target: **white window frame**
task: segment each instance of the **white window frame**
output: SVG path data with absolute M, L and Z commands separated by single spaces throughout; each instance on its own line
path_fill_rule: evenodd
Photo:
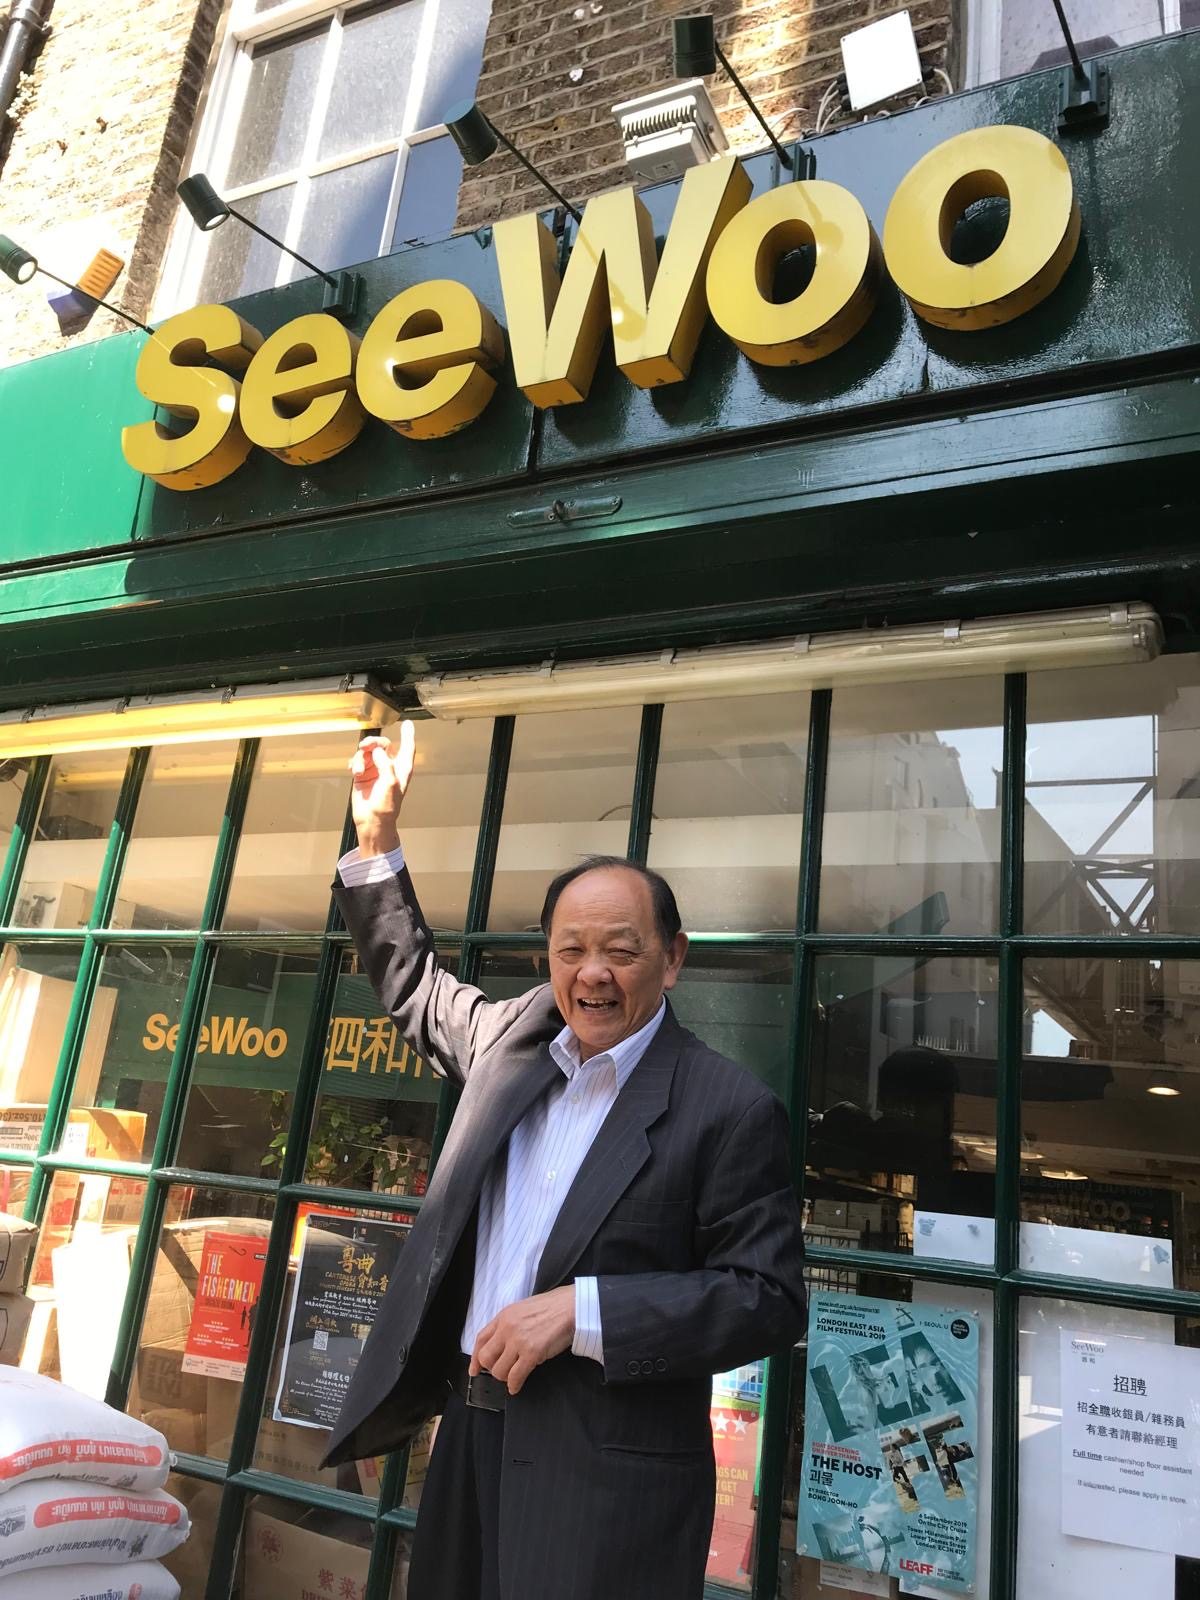
M 1001 37 L 1004 8 L 1014 0 L 966 0 L 966 39 L 964 88 L 969 89 L 1000 81 Z M 1164 36 L 1181 30 L 1181 0 L 1161 0 L 1164 23 Z M 1077 42 L 1081 36 L 1071 15 L 1070 0 L 1066 0 L 1064 7 Z M 1049 4 L 1049 0 L 1015 0 L 1019 4 Z
M 234 204 L 263 192 L 296 185 L 287 228 L 280 235 L 289 249 L 297 249 L 313 178 L 386 154 L 396 158 L 376 254 L 389 253 L 410 151 L 415 145 L 445 136 L 445 126 L 417 127 L 417 118 L 428 77 L 441 13 L 455 0 L 398 0 L 422 9 L 400 130 L 394 137 L 318 161 L 317 148 L 334 83 L 345 17 L 374 4 L 376 0 L 285 0 L 256 15 L 252 0 L 232 0 L 227 26 L 212 71 L 207 101 L 200 115 L 186 171 L 207 173 L 222 197 Z M 263 42 L 281 40 L 328 20 L 330 32 L 325 43 L 304 146 L 297 165 L 254 183 L 222 187 L 222 176 L 228 169 L 250 82 L 253 47 Z M 208 241 L 181 206 L 172 230 L 152 314 L 155 321 L 198 303 L 199 287 L 207 257 Z M 281 251 L 273 287 L 291 282 L 295 262 Z M 234 218 L 222 226 L 242 226 Z

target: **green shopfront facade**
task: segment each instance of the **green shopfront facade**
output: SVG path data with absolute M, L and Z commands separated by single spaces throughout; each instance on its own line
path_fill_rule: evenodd
M 977 1595 L 1195 1597 L 1200 1581 L 1185 1533 L 1173 1551 L 1064 1533 L 1059 1494 L 1059 1333 L 1200 1347 L 1200 576 L 1195 548 L 1200 433 L 1199 35 L 1114 55 L 1110 126 L 1061 139 L 1082 211 L 1082 241 L 1062 284 L 1027 315 L 993 330 L 953 333 L 922 324 L 889 283 L 862 333 L 830 357 L 792 369 L 756 367 L 708 328 L 688 382 L 642 392 L 603 359 L 588 402 L 536 414 L 508 377 L 479 421 L 451 439 L 416 443 L 374 422 L 333 461 L 297 470 L 261 453 L 216 487 L 174 494 L 134 475 L 120 458 L 119 427 L 150 415 L 133 382 L 135 334 L 0 373 L 0 705 L 14 709 L 370 674 L 403 709 L 423 676 L 1005 615 L 1148 604 L 1163 623 L 1165 653 L 1149 663 L 931 679 L 418 723 L 419 764 L 403 830 L 415 877 L 447 961 L 497 997 L 540 980 L 539 899 L 546 877 L 584 851 L 616 851 L 661 868 L 676 886 L 693 945 L 676 1006 L 684 1022 L 767 1079 L 790 1106 L 813 1289 L 959 1309 L 980 1325 Z M 320 1470 L 321 1435 L 275 1415 L 304 1218 L 316 1207 L 382 1225 L 415 1213 L 453 1110 L 450 1097 L 380 1016 L 328 897 L 334 862 L 348 840 L 346 763 L 356 735 L 283 729 L 248 738 L 75 750 L 0 759 L 5 855 L 0 884 L 0 1202 L 40 1225 L 24 1359 L 144 1415 L 168 1434 L 196 1533 L 174 1562 L 189 1600 L 265 1594 L 400 1597 L 423 1469 L 422 1450 L 353 1469 Z M 905 1592 L 893 1565 L 852 1587 L 830 1552 L 797 1553 L 807 1349 L 774 1355 L 749 1407 L 751 1454 L 724 1473 L 711 1590 L 791 1600 Z M 1013 122 L 1055 136 L 1060 77 L 1055 70 L 862 125 L 816 142 L 817 174 L 857 193 L 878 229 L 896 184 L 924 152 L 965 129 Z M 189 1357 L 199 1258 L 214 1234 L 247 1242 L 262 1274 L 243 1373 L 216 1375 Z M 471 234 L 366 265 L 367 308 L 431 276 L 461 280 L 504 321 L 492 239 Z M 307 281 L 238 305 L 264 335 L 320 304 Z M 963 221 L 961 247 L 984 255 L 996 218 L 986 205 Z M 670 187 L 646 194 L 661 240 L 674 200 Z M 779 177 L 766 155 L 746 164 L 760 193 Z

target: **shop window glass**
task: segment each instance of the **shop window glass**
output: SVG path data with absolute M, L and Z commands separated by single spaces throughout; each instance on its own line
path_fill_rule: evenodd
M 277 246 L 248 227 L 222 226 L 203 236 L 205 257 L 197 292 L 199 303 L 225 302 L 273 284 L 279 267 L 280 253 Z M 295 197 L 295 184 L 250 194 L 238 200 L 237 207 L 250 221 L 277 237 L 283 237 Z
M 492 723 L 483 718 L 458 724 L 422 721 L 417 724 L 414 776 L 401 813 L 400 830 L 405 856 L 427 923 L 436 930 L 461 930 L 465 923 L 492 736 Z M 384 730 L 395 740 L 399 728 Z
M 806 1192 L 810 1237 L 816 1243 L 993 1262 L 994 1248 L 998 1006 L 996 962 L 972 957 L 830 955 L 817 960 L 811 1047 L 811 1114 Z
M 180 1600 L 205 1600 L 209 1571 L 215 1549 L 216 1522 L 220 1507 L 222 1485 L 176 1473 L 169 1475 L 166 1486 L 167 1490 L 188 1508 L 191 1529 L 188 1539 L 162 1559 L 162 1563 L 180 1585 Z
M 345 1596 L 357 1600 L 365 1593 L 371 1555 L 372 1523 L 346 1514 L 301 1506 L 258 1494 L 248 1499 L 240 1548 L 239 1572 L 233 1600 L 259 1600 L 260 1596 L 283 1593 L 324 1592 L 313 1583 L 322 1574 L 328 1574 L 327 1590 L 331 1597 Z M 397 1539 L 390 1600 L 406 1600 L 409 1538 L 402 1534 Z
M 1196 1394 L 1200 1384 L 1200 1352 L 1195 1324 L 1162 1314 L 1029 1297 L 1019 1302 L 1019 1426 L 1017 1595 L 1054 1595 L 1057 1600 L 1099 1600 L 1128 1595 L 1154 1600 L 1189 1600 L 1200 1583 L 1194 1501 Z
M 971 0 L 969 19 L 973 61 L 972 84 L 990 82 L 1069 63 L 1070 56 L 1053 7 L 1047 8 L 1037 0 Z M 1189 24 L 1180 11 L 1187 11 L 1188 1 L 1163 4 L 1163 0 L 1076 0 L 1066 9 L 1076 47 L 1084 59 L 1167 34 Z
M 32 1157 L 38 1148 L 64 1040 L 81 957 L 78 946 L 6 944 L 0 952 L 0 1151 L 19 1152 Z M 68 1133 L 72 1147 L 84 1152 L 76 1141 L 88 1139 L 87 1130 Z M 10 1190 L 25 1183 L 18 1170 L 8 1180 Z M 85 1054 L 84 1076 L 93 1070 L 92 1059 Z
M 15 825 L 16 819 L 27 781 L 31 763 L 30 758 L 3 759 L 0 754 L 0 851 L 6 851 Z
M 1029 675 L 1025 827 L 1025 917 L 1027 930 L 1038 933 L 1194 934 L 1200 932 L 1200 658 L 1176 655 L 1133 667 L 1037 673 Z
M 129 1277 L 132 1251 L 147 1192 L 145 1180 L 61 1171 L 53 1173 L 27 1289 L 32 1304 L 22 1363 L 100 1400 L 105 1398 Z
M 226 1460 L 242 1392 L 249 1341 L 254 1325 L 273 1207 L 266 1197 L 237 1195 L 209 1187 L 180 1186 L 171 1188 L 139 1336 L 127 1411 L 162 1431 L 174 1451 Z
M 193 946 L 138 942 L 105 947 L 89 1013 L 81 1056 L 72 1091 L 72 1114 L 59 1145 L 61 1153 L 81 1152 L 81 1142 L 92 1126 L 78 1121 L 85 1115 L 104 1129 L 111 1159 L 148 1162 L 152 1158 L 183 998 L 189 978 Z
M 415 52 L 423 9 L 417 0 L 403 0 L 403 4 L 368 5 L 356 12 L 347 12 L 343 23 L 337 67 L 318 150 L 321 160 L 386 140 L 399 132 L 404 108 L 404 97 L 396 93 L 396 64 L 410 61 Z
M 236 741 L 224 741 L 191 745 L 164 745 L 152 751 L 140 795 L 118 890 L 114 924 L 121 927 L 176 929 L 200 927 L 237 750 Z
M 85 926 L 91 913 L 126 766 L 126 751 L 94 751 L 54 757 L 25 862 L 12 920 L 16 926 L 56 928 Z M 121 925 L 122 907 L 114 908 L 113 925 Z
M 999 678 L 966 678 L 961 680 L 837 689 L 833 692 L 820 887 L 820 927 L 829 932 L 980 935 L 997 927 L 1000 847 L 999 801 L 1003 743 L 1003 681 Z
M 626 855 L 641 716 L 637 707 L 608 710 L 527 715 L 516 721 L 488 925 L 495 930 L 536 930 L 546 888 L 553 875 L 590 854 Z
M 760 951 L 693 946 L 689 951 L 678 984 L 667 996 L 679 1022 L 716 1050 L 755 1073 L 781 1097 L 785 1096 L 788 1073 L 788 1040 L 792 987 L 792 952 Z
M 386 1289 L 401 1260 L 412 1218 L 401 1213 L 322 1206 L 306 1202 L 300 1206 L 292 1229 L 286 1289 L 275 1334 L 272 1364 L 255 1447 L 254 1466 L 288 1478 L 376 1498 L 386 1458 L 368 1457 L 336 1467 L 321 1466 L 332 1428 Z M 410 1465 L 414 1490 L 418 1488 L 428 1456 L 430 1428 L 424 1428 L 413 1442 Z
M 310 949 L 275 950 L 268 945 L 237 944 L 219 950 L 203 1010 L 203 1024 L 191 1070 L 191 1080 L 178 1157 L 180 1165 L 216 1173 L 271 1177 L 277 1174 L 316 990 L 317 951 Z M 162 1051 L 162 1071 L 169 1065 L 168 1051 Z
M 1200 1229 L 1195 1161 L 1195 1130 L 1200 1109 L 1200 962 L 1041 956 L 1026 961 L 1022 1114 L 1022 1264 L 1030 1269 L 1157 1287 L 1200 1287 Z
M 329 907 L 330 886 L 337 861 L 350 791 L 349 761 L 358 739 L 340 733 L 299 737 L 270 737 L 260 742 L 223 924 L 229 930 L 319 931 L 324 927 Z
M 343 956 L 326 1043 L 321 1084 L 307 1147 L 306 1181 L 394 1194 L 422 1196 L 426 1188 L 442 1079 L 405 1042 L 382 1010 L 368 979 L 358 969 L 358 955 L 348 950 Z M 457 962 L 456 952 L 442 952 L 440 959 L 453 972 Z
M 792 1353 L 790 1375 L 780 1358 L 771 1381 L 790 1385 L 777 1600 L 864 1600 L 868 1596 L 919 1595 L 934 1600 L 952 1590 L 923 1583 L 913 1568 L 946 1558 L 912 1538 L 920 1517 L 927 1512 L 944 1546 L 961 1545 L 963 1524 L 973 1533 L 972 1594 L 988 1597 L 992 1439 L 992 1297 L 986 1291 L 821 1266 L 806 1272 L 810 1295 L 835 1296 L 824 1308 L 819 1300 L 811 1312 L 808 1332 Z M 1053 1586 L 1018 1590 L 1030 1596 L 1060 1592 Z M 819 1444 L 834 1446 L 827 1459 Z
M 808 731 L 809 695 L 795 694 L 666 705 L 663 712 L 648 862 L 668 879 L 675 892 L 686 929 L 715 931 L 793 931 L 795 925 Z

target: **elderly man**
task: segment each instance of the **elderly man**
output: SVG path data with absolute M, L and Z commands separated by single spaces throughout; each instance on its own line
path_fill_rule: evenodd
M 408 1600 L 696 1600 L 701 1594 L 714 1508 L 715 1470 L 709 1415 L 711 1376 L 795 1343 L 804 1325 L 801 1222 L 790 1178 L 786 1113 L 767 1088 L 678 1025 L 664 996 L 676 984 L 687 947 L 670 887 L 656 874 L 611 858 L 592 858 L 553 880 L 544 907 L 551 983 L 496 1004 L 440 967 L 404 861 L 396 822 L 413 767 L 413 725 L 405 724 L 398 753 L 380 739 L 364 739 L 352 762 L 358 847 L 340 862 L 336 898 L 381 1001 L 412 1048 L 464 1090 L 438 1166 L 355 1374 L 326 1459 L 337 1462 L 402 1446 L 429 1417 L 441 1415 L 412 1550 Z

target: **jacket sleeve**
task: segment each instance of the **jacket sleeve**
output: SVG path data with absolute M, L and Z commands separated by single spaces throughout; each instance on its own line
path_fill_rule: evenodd
M 726 1371 L 792 1345 L 802 1336 L 806 1319 L 802 1223 L 789 1169 L 787 1113 L 774 1095 L 762 1094 L 745 1109 L 704 1174 L 697 1205 L 696 1241 L 700 1264 L 692 1271 L 599 1276 L 598 1281 L 606 1383 L 672 1382 Z
M 406 867 L 385 880 L 347 888 L 338 876 L 333 885 L 334 896 L 374 990 L 405 1041 L 440 1074 L 461 1085 L 474 1062 L 529 1003 L 536 991 L 502 1003 L 491 1003 L 479 988 L 459 981 L 441 965 Z

